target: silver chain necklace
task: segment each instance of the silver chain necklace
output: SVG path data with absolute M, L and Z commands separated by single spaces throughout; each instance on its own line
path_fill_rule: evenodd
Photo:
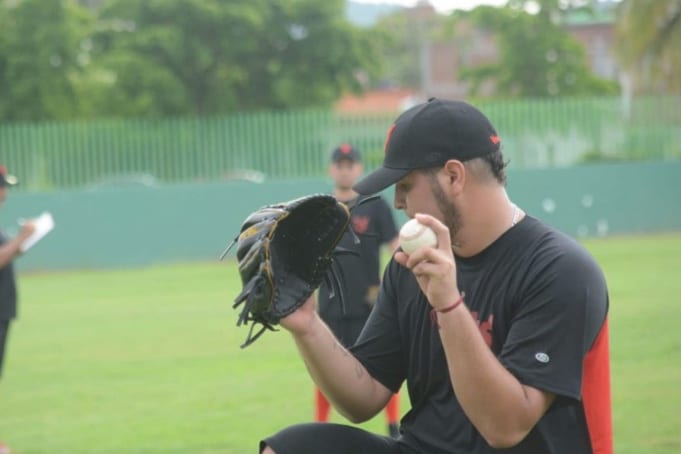
M 513 203 L 514 210 L 513 215 L 511 226 L 512 227 L 516 225 L 517 224 L 520 213 L 519 207 L 515 204 Z

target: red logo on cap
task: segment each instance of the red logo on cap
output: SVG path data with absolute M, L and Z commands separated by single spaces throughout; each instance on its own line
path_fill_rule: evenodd
M 499 136 L 496 135 L 492 135 L 490 136 L 490 140 L 494 145 L 498 145 L 500 143 L 500 139 Z
M 352 148 L 349 144 L 345 143 L 339 146 L 341 153 L 348 155 L 352 150 Z
M 396 126 L 394 123 L 389 129 L 384 143 L 384 154 L 387 153 L 387 147 L 392 134 Z

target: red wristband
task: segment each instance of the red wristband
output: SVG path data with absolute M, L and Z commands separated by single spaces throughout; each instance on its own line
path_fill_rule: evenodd
M 434 326 L 436 326 L 439 330 L 440 326 L 437 319 L 437 313 L 446 313 L 452 311 L 458 307 L 464 302 L 464 298 L 465 294 L 461 292 L 459 299 L 455 302 L 449 306 L 443 309 L 437 309 L 433 308 L 430 312 L 430 318 Z

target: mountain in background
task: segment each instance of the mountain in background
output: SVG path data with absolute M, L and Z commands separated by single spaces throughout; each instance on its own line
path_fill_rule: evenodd
M 379 18 L 403 8 L 403 6 L 396 4 L 372 4 L 349 0 L 346 3 L 346 16 L 350 22 L 359 26 L 369 27 L 375 24 Z

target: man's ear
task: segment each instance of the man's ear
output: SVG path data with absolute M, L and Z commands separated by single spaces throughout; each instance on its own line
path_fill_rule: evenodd
M 452 159 L 447 161 L 444 165 L 443 168 L 445 179 L 445 184 L 451 194 L 456 196 L 463 192 L 467 177 L 465 165 L 461 161 Z

